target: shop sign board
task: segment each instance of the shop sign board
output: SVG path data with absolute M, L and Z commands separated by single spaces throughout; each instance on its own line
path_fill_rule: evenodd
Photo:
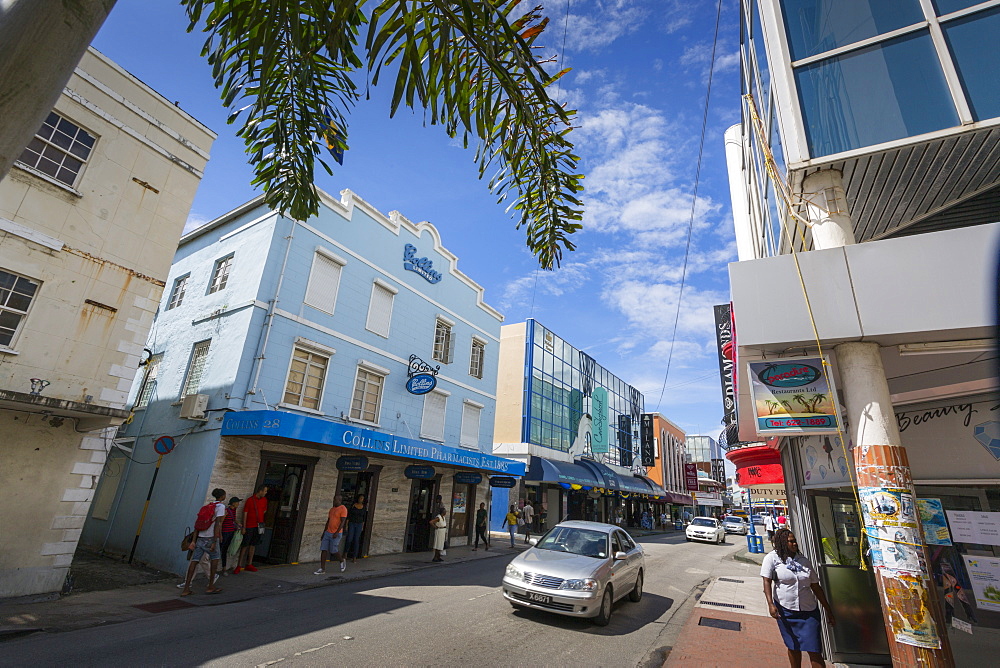
M 803 438 L 804 443 L 800 455 L 803 484 L 803 488 L 820 487 L 836 487 L 850 485 L 853 474 L 851 451 L 853 446 L 849 441 L 847 448 L 843 447 L 840 435 L 825 435 Z
M 433 466 L 415 465 L 410 465 L 405 468 L 404 473 L 405 478 L 410 479 L 432 479 L 435 475 L 435 470 Z
M 825 360 L 819 357 L 802 357 L 748 362 L 750 386 L 758 434 L 837 434 L 840 423 L 835 389 L 831 374 L 823 372 Z
M 733 330 L 732 309 L 731 304 L 714 305 L 714 314 L 716 327 L 717 347 L 724 412 L 724 424 L 734 424 L 736 417 L 736 397 L 733 359 L 726 354 L 727 350 L 732 350 Z
M 591 450 L 593 454 L 603 454 L 609 452 L 609 432 L 610 426 L 609 421 L 608 398 L 607 390 L 602 387 L 596 387 L 591 394 L 592 429 Z
M 495 476 L 490 478 L 490 486 L 498 488 L 513 488 L 516 484 L 516 479 L 508 476 Z
M 654 422 L 652 413 L 643 413 L 641 419 L 640 436 L 641 462 L 643 466 L 655 466 Z
M 435 375 L 426 374 L 418 374 L 413 376 L 406 381 L 405 387 L 408 392 L 415 395 L 422 395 L 430 392 L 437 386 L 437 379 Z
M 950 524 L 953 542 L 986 545 L 1000 545 L 1000 512 L 959 511 L 947 510 L 947 517 Z
M 942 504 L 941 499 L 917 499 L 917 506 L 924 533 L 925 543 L 929 545 L 952 545 L 949 529 Z
M 336 463 L 336 468 L 340 471 L 355 472 L 364 471 L 368 468 L 369 464 L 368 458 L 364 456 L 358 456 L 346 455 L 339 458 Z
M 454 479 L 455 483 L 460 484 L 468 484 L 477 485 L 482 482 L 482 474 L 475 472 L 459 472 L 455 474 Z
M 972 589 L 975 594 L 977 607 L 985 610 L 1000 611 L 1000 559 L 995 558 L 963 555 L 966 565 L 966 569 L 972 584 Z
M 442 280 L 442 274 L 433 268 L 433 261 L 426 257 L 416 258 L 418 248 L 412 244 L 407 243 L 404 247 L 403 264 L 405 270 L 415 272 L 430 283 L 435 284 Z
M 685 489 L 689 491 L 698 491 L 698 471 L 696 463 L 685 463 Z

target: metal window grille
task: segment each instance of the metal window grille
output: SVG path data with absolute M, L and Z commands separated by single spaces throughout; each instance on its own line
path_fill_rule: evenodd
M 204 368 L 209 350 L 211 341 L 210 340 L 197 343 L 194 345 L 186 376 L 185 383 L 181 395 L 182 398 L 190 394 L 196 394 L 199 390 Z
M 231 254 L 217 261 L 212 276 L 208 293 L 211 294 L 220 291 L 226 287 L 234 255 Z
M 296 346 L 294 350 L 286 384 L 283 402 L 315 410 L 320 409 L 329 356 L 321 354 Z
M 9 272 L 0 270 L 0 345 L 5 346 L 11 345 L 23 323 L 40 283 Z
M 43 173 L 68 186 L 73 186 L 95 143 L 95 137 L 78 126 L 55 112 L 50 113 L 40 129 L 19 157 L 19 162 Z
M 180 306 L 183 302 L 184 297 L 186 293 L 186 286 L 190 275 L 185 275 L 175 280 L 168 303 L 166 311 Z
M 146 365 L 145 372 L 142 385 L 139 391 L 135 405 L 136 408 L 146 407 L 151 399 L 155 388 L 158 371 L 163 355 L 161 353 L 152 356 Z
M 479 341 L 473 340 L 472 344 L 470 362 L 470 369 L 469 373 L 474 377 L 479 379 L 483 378 L 485 350 L 485 344 Z
M 384 376 L 359 368 L 352 401 L 351 418 L 377 424 L 379 414 Z
M 452 362 L 452 326 L 441 320 L 436 320 L 435 335 L 432 359 L 447 364 Z

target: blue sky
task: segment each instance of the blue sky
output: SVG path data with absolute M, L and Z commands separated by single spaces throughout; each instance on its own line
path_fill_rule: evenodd
M 576 235 L 578 250 L 565 256 L 562 269 L 540 273 L 511 217 L 478 179 L 472 151 L 462 149 L 438 127 L 423 127 L 422 114 L 403 111 L 389 120 L 387 90 L 372 91 L 371 99 L 360 103 L 350 116 L 349 150 L 332 177 L 319 169 L 318 186 L 334 194 L 347 187 L 386 213 L 396 209 L 411 220 L 434 222 L 462 270 L 486 288 L 486 301 L 501 310 L 509 324 L 533 316 L 644 393 L 647 410 L 658 410 L 690 433 L 719 433 L 722 410 L 711 306 L 729 301 L 726 263 L 736 260 L 722 138 L 725 128 L 739 121 L 738 13 L 736 0 L 724 0 L 704 159 L 689 263 L 672 363 L 661 401 L 685 248 L 716 9 L 715 3 L 680 0 L 570 0 L 567 20 L 567 0 L 539 0 L 552 22 L 537 43 L 572 70 L 561 82 L 557 95 L 579 111 L 578 128 L 572 133 L 586 178 L 584 231 Z M 214 88 L 208 66 L 199 54 L 205 36 L 186 33 L 187 21 L 177 0 L 119 0 L 93 45 L 219 134 L 192 209 L 189 227 L 213 219 L 253 197 L 251 169 Z

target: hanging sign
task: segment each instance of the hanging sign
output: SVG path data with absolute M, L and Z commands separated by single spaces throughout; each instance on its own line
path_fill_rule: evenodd
M 513 488 L 516 484 L 516 479 L 508 476 L 495 476 L 490 478 L 490 486 L 498 488 Z
M 153 447 L 155 452 L 161 455 L 169 454 L 175 448 L 175 442 L 173 438 L 169 436 L 160 436 L 154 443 Z
M 336 468 L 340 471 L 355 472 L 364 471 L 368 468 L 369 464 L 368 458 L 364 456 L 341 456 L 336 463 Z
M 685 463 L 685 488 L 689 491 L 698 491 L 698 471 L 696 463 Z
M 435 470 L 433 466 L 415 465 L 410 465 L 405 468 L 404 475 L 407 479 L 432 479 L 435 475 Z
M 759 361 L 748 363 L 750 386 L 756 420 L 757 434 L 836 434 L 840 423 L 836 399 L 836 392 L 831 375 L 823 372 L 824 361 L 820 356 Z
M 421 395 L 426 394 L 435 389 L 437 382 L 436 376 L 429 374 L 417 374 L 408 379 L 405 386 L 408 392 L 415 395 Z
M 724 412 L 724 424 L 734 424 L 736 420 L 736 396 L 734 378 L 732 309 L 731 304 L 714 305 L 714 314 L 716 327 L 717 347 Z
M 607 389 L 598 387 L 593 390 L 591 397 L 592 417 L 591 430 L 592 434 L 591 443 L 591 452 L 595 454 L 601 454 L 609 452 L 609 418 Z
M 459 472 L 454 475 L 455 484 L 468 484 L 477 485 L 482 482 L 482 474 L 475 472 Z

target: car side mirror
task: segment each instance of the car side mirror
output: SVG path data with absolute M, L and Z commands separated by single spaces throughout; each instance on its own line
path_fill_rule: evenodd
M 537 545 L 538 541 L 538 539 L 536 538 L 532 538 L 528 540 L 529 545 L 533 546 Z
M 619 551 L 614 554 L 614 560 L 625 560 L 627 559 L 627 555 L 624 551 Z

